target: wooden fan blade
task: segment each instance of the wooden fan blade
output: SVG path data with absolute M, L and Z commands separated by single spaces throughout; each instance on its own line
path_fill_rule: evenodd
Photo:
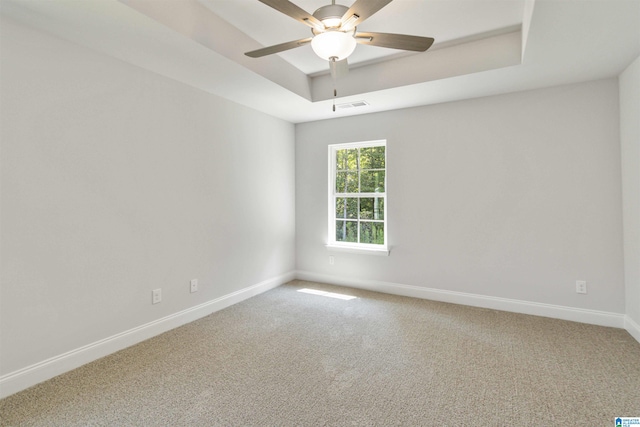
M 312 38 L 302 39 L 288 42 L 268 47 L 263 48 L 245 53 L 245 55 L 253 58 L 257 58 L 272 54 L 277 53 L 299 47 L 307 44 L 311 42 Z
M 348 62 L 346 58 L 345 59 L 338 61 L 329 60 L 330 66 L 331 75 L 334 80 L 340 77 L 343 77 L 347 75 L 349 70 L 348 66 Z
M 357 0 L 343 16 L 341 20 L 343 24 L 340 31 L 349 31 L 377 12 L 393 0 Z
M 425 51 L 433 44 L 434 38 L 407 35 L 371 32 L 358 32 L 355 36 L 357 43 L 382 47 L 420 52 Z
M 291 17 L 304 24 L 316 29 L 323 30 L 325 29 L 324 25 L 320 21 L 304 10 L 296 5 L 287 0 L 259 0 L 260 2 L 277 10 L 282 13 Z

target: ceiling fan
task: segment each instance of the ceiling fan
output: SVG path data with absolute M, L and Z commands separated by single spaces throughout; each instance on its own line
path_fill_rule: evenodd
M 312 33 L 312 37 L 288 42 L 244 53 L 249 57 L 256 58 L 284 51 L 306 45 L 310 43 L 315 53 L 323 59 L 329 61 L 331 73 L 334 79 L 347 73 L 348 69 L 347 57 L 353 52 L 357 43 L 361 44 L 419 52 L 426 51 L 434 42 L 434 38 L 407 35 L 371 32 L 357 32 L 357 26 L 393 0 L 358 0 L 349 8 L 343 5 L 335 4 L 335 0 L 331 4 L 319 8 L 311 15 L 296 5 L 287 0 L 258 0 L 264 4 L 285 14 L 310 27 Z

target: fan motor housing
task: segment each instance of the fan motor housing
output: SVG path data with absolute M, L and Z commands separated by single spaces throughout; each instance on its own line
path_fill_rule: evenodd
M 328 19 L 341 19 L 345 13 L 349 10 L 347 6 L 336 4 L 332 4 L 318 8 L 313 14 L 314 17 L 321 21 Z

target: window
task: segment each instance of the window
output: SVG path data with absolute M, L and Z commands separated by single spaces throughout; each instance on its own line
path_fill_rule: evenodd
M 347 248 L 374 251 L 387 253 L 386 152 L 386 140 L 369 142 L 329 145 L 329 233 L 328 246 L 332 248 Z

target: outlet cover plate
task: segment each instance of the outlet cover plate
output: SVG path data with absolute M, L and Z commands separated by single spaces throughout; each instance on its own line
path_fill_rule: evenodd
M 152 304 L 156 304 L 160 302 L 161 302 L 162 298 L 161 289 L 156 289 L 152 291 Z
M 578 280 L 577 282 L 576 280 L 576 293 L 585 294 L 587 293 L 587 282 L 582 280 Z

